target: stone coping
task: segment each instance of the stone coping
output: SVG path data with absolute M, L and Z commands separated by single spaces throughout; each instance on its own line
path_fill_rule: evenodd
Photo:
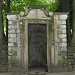
M 61 15 L 65 14 L 68 15 L 70 13 L 68 12 L 53 12 L 53 14 L 55 14 L 56 16 L 56 14 L 60 15 L 61 13 Z
M 68 16 L 69 12 L 53 12 L 53 14 L 67 14 Z M 18 13 L 6 13 L 6 15 L 16 15 L 14 14 L 19 15 L 19 13 Z M 50 12 L 49 11 L 49 13 L 50 13 Z

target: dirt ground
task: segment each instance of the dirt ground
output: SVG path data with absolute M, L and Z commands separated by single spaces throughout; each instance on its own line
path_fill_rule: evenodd
M 9 72 L 4 73 L 0 73 L 0 75 L 75 75 L 75 71 L 71 72 L 66 72 L 54 73 L 38 73 L 40 74 L 37 73 L 33 74 L 29 74 L 17 73 L 7 73 Z

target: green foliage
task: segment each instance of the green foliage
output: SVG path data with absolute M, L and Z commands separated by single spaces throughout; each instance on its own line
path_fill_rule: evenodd
M 55 11 L 59 5 L 59 3 L 58 0 L 53 0 L 52 2 L 51 0 L 10 0 L 11 2 L 10 2 L 10 12 L 16 12 L 18 13 L 22 11 L 26 11 L 27 7 L 29 7 L 29 6 L 34 5 L 36 6 L 36 5 L 45 5 L 48 11 Z M 6 12 L 6 6 L 7 6 L 6 0 L 4 0 L 4 4 L 3 4 L 3 7 Z M 55 2 L 54 2 L 55 1 Z
M 57 7 L 58 9 L 59 3 L 57 2 L 53 3 L 52 3 L 47 6 L 47 10 L 50 11 L 56 11 Z
M 16 65 L 18 62 L 17 58 L 15 57 L 17 56 L 11 56 L 10 61 L 10 62 L 12 65 Z
M 65 57 L 67 56 L 65 54 L 64 56 L 62 55 L 60 60 L 58 60 L 58 65 L 63 66 L 67 65 L 67 61 Z

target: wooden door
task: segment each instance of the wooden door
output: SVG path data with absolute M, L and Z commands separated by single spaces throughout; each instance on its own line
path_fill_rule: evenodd
M 46 28 L 47 30 L 46 25 L 47 24 L 39 24 L 32 23 L 28 24 L 28 56 L 29 66 L 42 66 L 47 65 L 47 33 Z

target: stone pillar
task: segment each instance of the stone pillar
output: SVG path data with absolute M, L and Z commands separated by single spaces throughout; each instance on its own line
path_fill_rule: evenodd
M 49 73 L 51 70 L 51 38 L 52 40 L 51 31 L 51 23 L 49 21 L 49 24 L 47 26 L 47 59 L 48 71 Z
M 66 27 L 66 20 L 68 16 L 66 12 L 65 14 L 63 13 L 59 13 L 61 14 L 57 13 L 55 14 L 54 15 L 54 28 L 55 42 L 55 66 L 57 66 L 59 64 L 64 64 L 64 60 L 66 62 L 67 46 L 67 40 Z M 64 57 L 64 58 L 63 59 L 63 57 Z
M 25 28 L 24 37 L 25 41 L 24 39 L 24 60 L 25 72 L 28 72 L 28 23 L 25 23 L 25 27 L 23 28 Z
M 12 65 L 15 65 L 16 66 L 16 65 L 19 65 L 20 62 L 20 54 L 21 52 L 20 52 L 20 29 L 19 29 L 19 20 L 18 19 L 20 19 L 18 18 L 19 15 L 14 15 L 14 14 L 9 15 L 8 13 L 7 18 L 8 19 L 8 62 L 9 62 L 9 68 L 11 66 L 12 67 Z M 18 19 L 17 18 L 18 18 Z

